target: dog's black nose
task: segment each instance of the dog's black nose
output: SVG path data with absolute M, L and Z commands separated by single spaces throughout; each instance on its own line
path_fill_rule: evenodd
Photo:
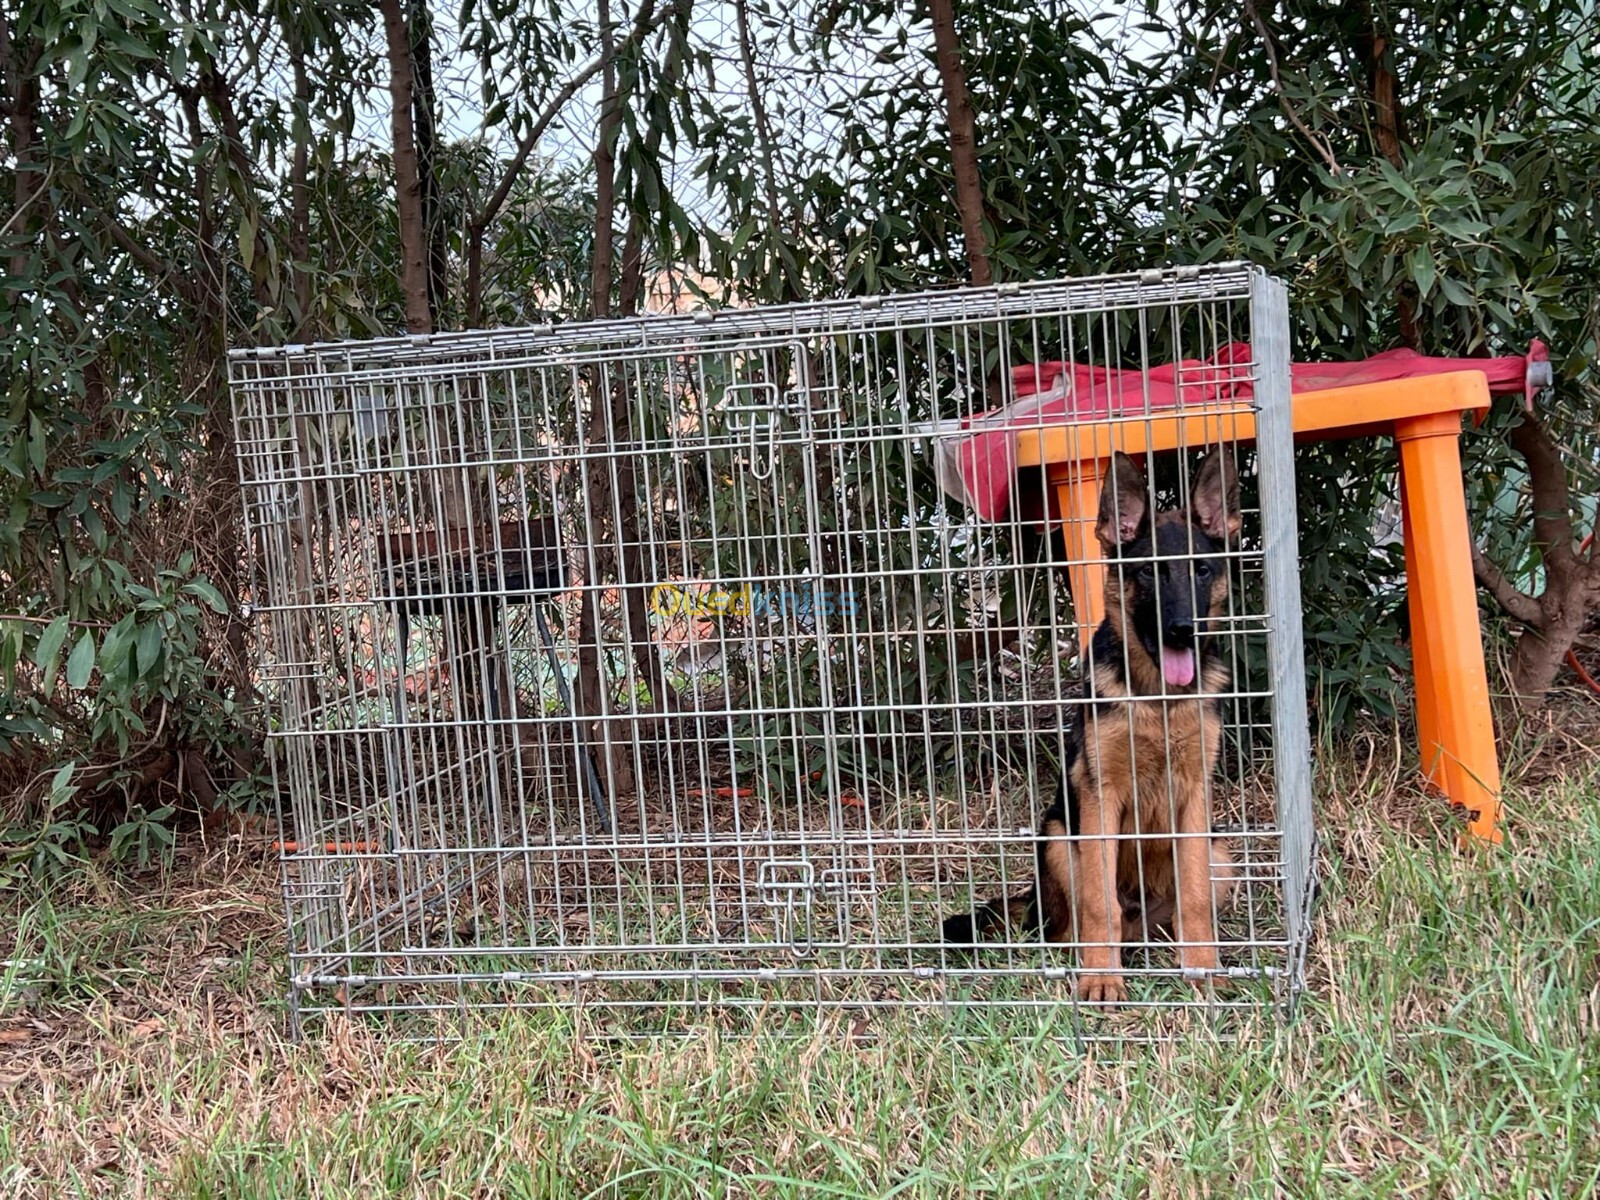
M 1170 624 L 1167 628 L 1167 635 L 1170 642 L 1177 647 L 1184 647 L 1192 643 L 1195 633 L 1195 626 L 1191 623 L 1186 622 Z

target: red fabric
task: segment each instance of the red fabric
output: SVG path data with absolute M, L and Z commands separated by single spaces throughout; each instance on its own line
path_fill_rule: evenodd
M 1001 520 L 1009 510 L 1015 477 L 1014 434 L 1020 430 L 1249 400 L 1252 394 L 1250 346 L 1233 342 L 1210 359 L 1164 364 L 1146 371 L 1101 367 L 1057 361 L 1019 366 L 1012 371 L 1013 403 L 962 422 L 969 435 L 948 441 L 941 447 L 940 472 L 945 488 L 986 520 Z M 1291 388 L 1297 393 L 1465 370 L 1484 371 L 1492 394 L 1524 394 L 1530 407 L 1535 389 L 1528 376 L 1531 363 L 1548 361 L 1548 347 L 1536 339 L 1526 355 L 1491 358 L 1438 358 L 1402 348 L 1353 362 L 1291 364 Z M 1028 497 L 1030 510 L 1038 507 L 1039 497 Z

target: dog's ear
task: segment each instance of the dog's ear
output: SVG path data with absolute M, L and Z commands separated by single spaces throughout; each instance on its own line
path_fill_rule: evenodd
M 1221 450 L 1214 450 L 1203 460 L 1191 489 L 1190 516 L 1194 525 L 1215 541 L 1227 543 L 1237 537 L 1241 527 L 1241 515 L 1239 505 L 1239 483 L 1232 455 Z
M 1115 453 L 1103 481 L 1095 535 L 1108 552 L 1134 541 L 1147 528 L 1149 504 L 1146 477 L 1140 466 L 1129 456 L 1119 451 Z

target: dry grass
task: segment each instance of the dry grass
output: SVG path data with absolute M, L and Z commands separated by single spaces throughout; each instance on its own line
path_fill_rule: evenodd
M 1307 1001 L 1295 1026 L 1230 1047 L 1196 1036 L 1111 1057 L 1005 1031 L 957 1042 L 935 1017 L 814 1021 L 803 1034 L 609 1043 L 564 1015 L 514 1014 L 449 1046 L 395 1044 L 378 1028 L 333 1023 L 301 1047 L 285 1041 L 276 870 L 236 846 L 194 851 L 170 871 L 129 882 L 92 872 L 18 902 L 13 964 L 0 981 L 0 1194 L 26 1196 L 796 1196 L 1589 1195 L 1600 1178 L 1600 779 L 1594 746 L 1569 714 L 1510 753 L 1526 782 L 1513 792 L 1511 845 L 1488 859 L 1456 854 L 1448 814 L 1409 785 L 1391 738 L 1378 735 L 1339 754 L 1321 782 L 1326 874 Z

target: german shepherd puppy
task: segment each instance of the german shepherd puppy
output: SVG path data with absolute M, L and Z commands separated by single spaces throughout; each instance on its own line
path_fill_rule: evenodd
M 1120 961 L 1123 941 L 1145 941 L 1157 930 L 1175 934 L 1181 967 L 1203 973 L 1219 967 L 1212 912 L 1231 901 L 1236 873 L 1227 842 L 1211 837 L 1208 782 L 1220 755 L 1222 720 L 1218 695 L 1228 687 L 1230 672 L 1208 632 L 1226 606 L 1229 573 L 1220 554 L 1240 531 L 1238 484 L 1232 459 L 1214 451 L 1203 462 L 1192 486 L 1189 507 L 1151 515 L 1148 483 L 1137 462 L 1118 452 L 1102 484 L 1096 532 L 1111 564 L 1105 587 L 1106 616 L 1093 638 L 1081 717 L 1067 733 L 1065 771 L 1056 801 L 1041 820 L 1036 882 L 1019 895 L 992 899 L 973 913 L 950 916 L 942 925 L 945 944 L 964 945 L 1003 930 L 1018 938 L 1041 927 L 1046 940 L 1081 942 L 1080 998 L 1112 1004 L 1127 999 Z

